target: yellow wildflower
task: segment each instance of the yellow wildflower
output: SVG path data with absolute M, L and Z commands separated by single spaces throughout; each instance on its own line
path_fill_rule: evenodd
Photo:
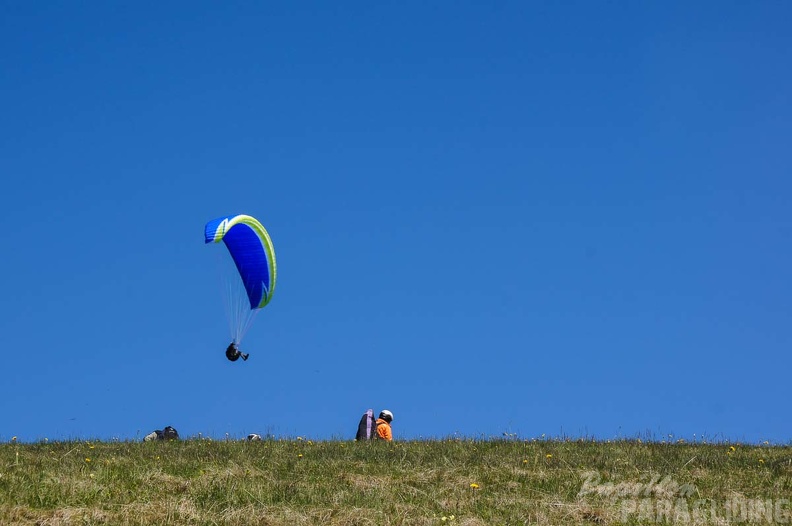
M 550 453 L 546 454 L 546 459 L 550 459 L 552 458 L 552 454 L 548 454 Z
M 476 483 L 471 483 L 470 486 L 470 488 L 474 489 L 478 489 L 479 487 L 480 486 Z
M 86 463 L 90 463 L 91 461 L 91 459 L 87 457 L 86 456 L 85 461 Z

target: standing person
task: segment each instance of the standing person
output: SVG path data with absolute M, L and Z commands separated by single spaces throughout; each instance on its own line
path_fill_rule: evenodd
M 391 423 L 393 419 L 393 414 L 388 410 L 382 410 L 379 415 L 379 417 L 376 422 L 376 431 L 379 438 L 388 441 L 392 441 L 392 434 Z

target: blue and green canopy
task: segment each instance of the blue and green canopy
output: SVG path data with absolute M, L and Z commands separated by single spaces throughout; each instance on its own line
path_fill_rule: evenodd
M 275 288 L 276 280 L 276 262 L 273 244 L 267 231 L 259 221 L 249 215 L 235 215 L 219 218 L 208 222 L 205 227 L 205 243 L 213 243 L 224 242 L 234 262 L 249 300 L 251 309 L 259 309 L 267 305 L 271 299 Z

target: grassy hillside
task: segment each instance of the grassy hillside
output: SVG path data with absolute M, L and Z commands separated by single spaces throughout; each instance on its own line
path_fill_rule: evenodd
M 451 525 L 582 524 L 724 524 L 791 523 L 792 506 L 792 447 L 642 442 L 638 440 L 609 442 L 555 440 L 503 441 L 442 440 L 383 443 L 296 440 L 224 441 L 194 439 L 171 442 L 112 443 L 82 441 L 28 444 L 0 443 L 0 525 L 184 524 L 195 525 Z

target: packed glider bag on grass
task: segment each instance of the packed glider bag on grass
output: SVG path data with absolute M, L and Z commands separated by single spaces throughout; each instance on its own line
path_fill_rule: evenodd
M 248 355 L 239 351 L 239 346 L 245 334 L 250 327 L 257 313 L 270 302 L 275 288 L 276 278 L 276 262 L 273 244 L 267 231 L 259 221 L 249 215 L 236 215 L 219 218 L 208 222 L 205 227 L 205 243 L 224 243 L 228 252 L 219 254 L 220 272 L 227 319 L 229 323 L 231 342 L 226 349 L 226 357 L 231 361 L 235 361 L 240 357 L 247 361 Z

